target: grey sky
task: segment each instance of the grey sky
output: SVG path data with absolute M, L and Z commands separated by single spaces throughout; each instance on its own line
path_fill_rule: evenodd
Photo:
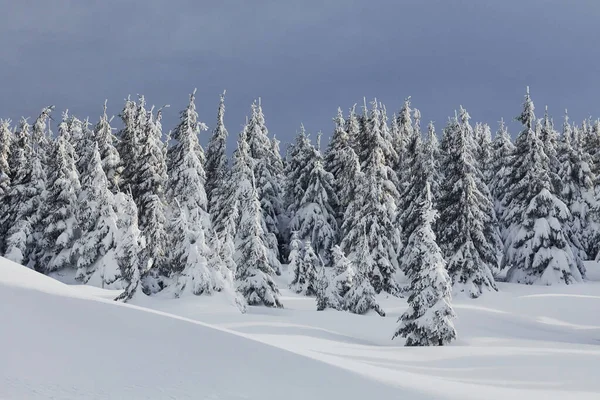
M 344 0 L 316 1 L 254 0 L 172 1 L 86 0 L 0 0 L 0 117 L 35 116 L 44 105 L 52 104 L 95 122 L 107 97 L 111 114 L 118 114 L 127 95 L 145 94 L 150 104 L 173 106 L 165 114 L 164 129 L 172 129 L 191 89 L 198 87 L 197 106 L 201 119 L 213 128 L 219 94 L 226 88 L 226 120 L 231 148 L 254 98 L 261 96 L 269 130 L 285 143 L 290 141 L 302 121 L 312 134 L 321 128 L 328 137 L 338 105 L 346 110 L 353 104 L 375 96 L 395 112 L 409 94 L 425 120 L 435 120 L 440 130 L 448 117 L 462 103 L 474 119 L 495 125 L 500 118 L 511 119 L 518 113 L 526 85 L 530 85 L 539 117 L 547 103 L 556 121 L 561 121 L 565 106 L 576 122 L 590 115 L 598 118 L 600 87 L 600 0 Z M 519 127 L 511 125 L 512 133 Z

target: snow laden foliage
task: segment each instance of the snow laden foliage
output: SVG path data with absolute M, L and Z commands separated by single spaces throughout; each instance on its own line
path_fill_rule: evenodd
M 107 103 L 105 100 L 103 111 L 103 113 L 94 128 L 94 137 L 97 144 L 101 159 L 103 169 L 108 180 L 110 190 L 114 193 L 118 191 L 120 184 L 121 174 L 123 170 L 121 163 L 121 157 L 115 146 L 117 142 L 117 138 L 112 131 L 111 122 L 112 118 L 109 118 L 107 114 Z
M 217 192 L 222 190 L 221 186 L 225 185 L 228 169 L 228 161 L 226 151 L 226 143 L 228 135 L 224 122 L 225 104 L 225 92 L 221 96 L 217 116 L 217 123 L 207 147 L 206 156 L 206 181 L 205 188 L 208 200 L 209 210 L 212 212 L 214 202 L 213 197 L 218 198 Z M 214 207 L 218 207 L 217 203 Z
M 446 129 L 448 145 L 442 168 L 445 174 L 440 198 L 438 202 L 440 216 L 437 227 L 440 247 L 448 264 L 447 268 L 455 288 L 474 298 L 478 297 L 486 290 L 496 290 L 493 274 L 498 268 L 501 245 L 497 222 L 491 198 L 480 171 L 474 158 L 475 151 L 473 138 L 468 136 L 473 133 L 468 124 L 468 113 L 463 109 L 461 123 L 455 120 L 450 122 Z
M 372 276 L 372 272 L 376 266 L 375 260 L 371 253 L 367 235 L 363 233 L 355 247 L 355 251 L 352 255 L 351 263 L 356 273 L 354 277 L 353 284 L 345 295 L 345 308 L 349 311 L 356 314 L 365 314 L 372 310 L 381 316 L 385 316 L 385 312 L 377 302 L 375 290 L 371 282 L 370 276 Z
M 273 145 L 269 137 L 260 100 L 252 105 L 252 113 L 247 130 L 247 138 L 249 149 L 250 164 L 253 171 L 266 230 L 265 235 L 269 252 L 269 259 L 273 269 L 279 274 L 281 269 L 279 258 L 279 241 L 281 237 L 279 229 L 279 217 L 283 212 L 283 194 L 281 184 L 282 179 L 280 167 L 280 155 L 273 152 Z
M 326 265 L 330 264 L 331 247 L 336 243 L 338 226 L 335 214 L 334 207 L 338 200 L 333 184 L 333 175 L 323 168 L 320 152 L 317 152 L 317 159 L 311 162 L 312 168 L 309 177 L 308 185 L 297 210 L 294 210 L 289 226 L 291 230 L 296 231 L 301 240 L 309 241 L 311 248 L 322 258 Z
M 293 265 L 294 263 L 293 278 L 290 287 L 294 292 L 308 296 L 314 296 L 317 292 L 317 271 L 321 268 L 321 263 L 312 246 L 310 241 L 306 241 L 302 247 L 297 250 L 300 254 L 295 255 Z M 292 248 L 298 246 L 295 243 Z
M 358 150 L 358 138 L 360 130 L 360 125 L 358 116 L 356 113 L 356 105 L 355 103 L 351 109 L 350 108 L 349 114 L 345 122 L 345 131 L 347 132 L 349 141 L 351 146 L 356 153 Z
M 494 203 L 496 213 L 500 218 L 504 213 L 504 198 L 510 181 L 510 177 L 512 166 L 513 155 L 515 151 L 515 147 L 507 130 L 504 120 L 501 120 L 495 137 L 491 145 L 491 149 L 492 157 L 490 163 L 490 182 L 489 187 Z M 503 241 L 506 239 L 507 228 L 500 220 L 500 230 Z
M 264 305 L 270 307 L 283 307 L 279 297 L 279 291 L 272 277 L 276 272 L 269 257 L 269 249 L 265 239 L 264 221 L 261 207 L 256 188 L 247 138 L 245 137 L 246 129 L 244 129 L 238 141 L 238 146 L 232 170 L 232 178 L 236 185 L 235 198 L 239 212 L 239 220 L 236 231 L 234 260 L 236 265 L 236 285 L 237 289 L 249 305 Z
M 571 217 L 567 206 L 552 192 L 554 188 L 551 177 L 550 158 L 546 155 L 540 135 L 535 129 L 534 104 L 527 90 L 522 114 L 517 118 L 523 125 L 523 129 L 517 138 L 512 171 L 507 184 L 508 190 L 504 199 L 505 210 L 503 220 L 508 229 L 503 266 L 508 268 L 507 281 L 517 283 L 549 285 L 559 283 L 572 283 L 581 281 L 584 270 L 582 263 L 573 251 L 574 246 L 569 237 L 568 222 Z
M 414 154 L 411 154 L 409 148 L 414 148 L 416 144 L 415 142 L 417 138 L 415 134 L 411 116 L 412 111 L 411 107 L 410 96 L 404 100 L 403 105 L 396 118 L 395 129 L 392 130 L 394 139 L 393 144 L 398 154 L 398 161 L 394 168 L 398 176 L 398 192 L 403 193 L 406 189 L 410 180 L 410 167 L 413 163 Z
M 317 294 L 317 310 L 320 311 L 329 308 L 337 310 L 347 310 L 347 295 L 354 284 L 355 275 L 355 271 L 352 265 L 339 246 L 335 245 L 332 249 L 333 261 L 333 271 L 329 275 L 326 268 L 322 268 L 321 276 L 319 278 Z
M 399 319 L 399 325 L 393 337 L 401 336 L 406 338 L 405 346 L 441 346 L 449 343 L 456 338 L 456 332 L 452 320 L 456 316 L 451 305 L 451 286 L 450 279 L 445 269 L 446 265 L 440 249 L 436 243 L 436 238 L 432 228 L 436 216 L 428 183 L 418 201 L 419 205 L 419 224 L 409 238 L 405 254 L 411 283 L 411 294 L 408 300 L 408 309 Z
M 342 111 L 339 107 L 335 121 L 335 129 L 330 141 L 328 148 L 325 154 L 325 170 L 333 175 L 333 187 L 338 199 L 335 209 L 335 214 L 338 219 L 341 220 L 354 194 L 355 183 L 356 176 L 360 168 L 358 157 L 353 149 L 349 134 L 346 129 L 346 124 Z
M 544 151 L 549 160 L 550 174 L 551 182 L 553 186 L 553 193 L 558 194 L 562 192 L 562 182 L 560 178 L 562 171 L 562 167 L 558 155 L 558 133 L 554 128 L 554 124 L 548 112 L 548 108 L 546 105 L 545 109 L 544 118 L 540 121 L 536 121 L 540 126 L 536 128 L 543 145 Z
M 35 143 L 31 140 L 30 127 L 26 120 L 22 118 L 11 145 L 9 164 L 11 175 L 11 185 L 2 200 L 2 236 L 4 240 L 5 250 L 4 256 L 10 260 L 39 270 L 42 266 L 38 263 L 39 257 L 39 246 L 43 226 L 40 222 L 41 212 L 45 203 L 46 193 L 46 166 L 43 161 L 43 151 L 40 145 Z M 42 124 L 37 121 L 38 128 Z
M 368 120 L 368 127 L 371 137 L 366 143 L 371 147 L 368 159 L 364 162 L 361 173 L 357 177 L 358 186 L 355 195 L 346 212 L 342 226 L 342 236 L 341 247 L 352 261 L 358 256 L 364 239 L 367 239 L 373 262 L 373 267 L 369 272 L 368 277 L 377 293 L 384 291 L 394 295 L 398 293 L 398 286 L 395 280 L 394 275 L 397 270 L 397 256 L 395 250 L 399 241 L 399 232 L 394 223 L 398 193 L 393 179 L 394 173 L 392 169 L 385 164 L 386 159 L 382 147 L 387 145 L 381 136 L 379 109 L 374 101 Z
M 75 163 L 75 151 L 71 144 L 69 127 L 64 120 L 59 129 L 59 135 L 54 144 L 50 157 L 50 166 L 47 184 L 47 196 L 43 210 L 43 216 L 40 223 L 44 228 L 42 235 L 41 248 L 43 255 L 39 267 L 46 273 L 60 270 L 67 267 L 75 267 L 75 259 L 72 249 L 78 234 L 79 227 L 76 214 L 78 203 L 78 196 L 81 189 L 79 178 Z
M 155 293 L 164 287 L 164 278 L 170 277 L 171 269 L 167 261 L 168 235 L 166 231 L 167 220 L 166 216 L 165 191 L 167 180 L 167 168 L 162 141 L 161 111 L 160 109 L 155 118 L 151 109 L 147 114 L 144 108 L 145 102 L 142 97 L 139 104 L 138 119 L 144 121 L 143 132 L 139 142 L 140 148 L 139 168 L 136 172 L 132 185 L 134 196 L 138 210 L 139 227 L 143 233 L 145 245 L 144 244 L 142 259 L 144 275 L 144 290 L 148 293 Z M 145 118 L 141 118 L 140 114 L 146 114 Z
M 13 138 L 12 133 L 10 130 L 10 125 L 11 121 L 3 119 L 0 122 L 0 198 L 4 198 L 7 194 L 10 184 L 10 178 L 11 174 L 9 164 L 10 149 Z
M 124 107 L 119 116 L 121 118 L 123 126 L 118 135 L 119 140 L 117 147 L 118 152 L 122 161 L 122 171 L 119 188 L 125 192 L 130 191 L 134 197 L 138 197 L 135 185 L 135 176 L 138 170 L 140 159 L 140 143 L 143 127 L 138 125 L 136 120 L 137 110 L 137 105 L 129 96 L 125 103 Z M 142 117 L 145 119 L 145 110 Z
M 299 209 L 305 193 L 308 187 L 313 164 L 315 159 L 319 158 L 317 149 L 312 145 L 303 125 L 301 125 L 294 142 L 287 148 L 286 164 L 284 173 L 286 177 L 285 186 L 286 201 L 285 202 L 288 214 L 292 217 L 295 211 Z
M 104 172 L 97 144 L 94 143 L 92 149 L 82 163 L 85 167 L 81 176 L 81 191 L 79 195 L 78 214 L 79 228 L 82 234 L 76 241 L 73 247 L 73 251 L 77 268 L 76 279 L 86 284 L 95 274 L 94 282 L 97 286 L 110 287 L 121 279 L 121 273 L 115 258 L 115 252 L 119 237 L 117 216 L 113 196 L 108 187 L 108 180 Z
M 399 262 L 400 266 L 405 273 L 408 267 L 406 263 L 406 258 L 403 254 L 406 244 L 412 233 L 416 229 L 419 222 L 420 215 L 419 204 L 417 200 L 421 197 L 426 185 L 429 185 L 432 195 L 432 200 L 439 199 L 442 177 L 440 173 L 438 143 L 433 123 L 429 123 L 428 138 L 423 144 L 419 140 L 416 150 L 417 152 L 414 158 L 413 171 L 404 194 L 399 198 L 404 205 L 398 215 L 397 221 L 402 230 L 403 247 L 400 253 Z
M 579 255 L 582 259 L 590 259 L 588 251 L 593 251 L 594 242 L 598 238 L 594 237 L 599 225 L 595 221 L 593 210 L 595 203 L 593 176 L 590 168 L 591 158 L 582 151 L 578 135 L 574 137 L 572 128 L 566 114 L 561 138 L 559 143 L 557 156 L 560 163 L 561 198 L 569 208 L 572 217 L 568 223 L 571 234 L 571 239 L 576 246 L 580 250 Z
M 138 227 L 138 221 L 137 208 L 133 199 L 129 194 L 121 193 L 115 194 L 115 206 L 119 213 L 117 224 L 120 233 L 116 251 L 116 261 L 120 268 L 122 278 L 126 283 L 125 290 L 114 300 L 126 302 L 132 299 L 141 287 L 141 261 L 139 257 L 140 253 L 141 232 Z
M 203 152 L 198 139 L 198 133 L 206 126 L 199 121 L 195 106 L 195 91 L 190 97 L 189 105 L 181 114 L 180 122 L 173 132 L 172 139 L 176 142 L 169 152 L 169 180 L 168 193 L 171 202 L 177 205 L 171 224 L 171 234 L 169 262 L 171 272 L 177 273 L 176 280 L 175 295 L 179 296 L 186 291 L 195 295 L 208 294 L 232 287 L 231 273 L 227 270 L 219 254 L 219 245 L 211 246 L 208 239 L 213 233 L 210 217 L 207 211 L 207 199 L 204 185 L 206 177 L 202 161 L 198 156 Z
M 487 124 L 477 123 L 475 129 L 475 136 L 477 143 L 477 153 L 475 156 L 485 184 L 489 186 L 493 176 L 492 163 L 493 158 L 492 145 L 492 135 L 490 126 Z

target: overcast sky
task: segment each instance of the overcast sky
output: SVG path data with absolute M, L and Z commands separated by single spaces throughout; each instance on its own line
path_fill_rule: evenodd
M 214 127 L 219 94 L 226 88 L 226 122 L 232 146 L 254 98 L 261 96 L 269 130 L 287 144 L 302 121 L 311 134 L 321 129 L 328 137 L 338 105 L 345 110 L 363 99 L 376 97 L 396 112 L 406 96 L 412 96 L 413 105 L 421 110 L 424 121 L 435 120 L 439 130 L 454 110 L 463 104 L 474 119 L 495 125 L 500 118 L 511 119 L 519 113 L 526 85 L 530 85 L 539 117 L 546 103 L 557 121 L 562 121 L 563 110 L 568 107 L 571 118 L 578 121 L 590 115 L 600 118 L 600 0 L 292 0 L 142 0 L 0 0 L 0 117 L 35 116 L 43 106 L 54 103 L 59 111 L 67 108 L 82 119 L 88 116 L 95 122 L 101 111 L 104 99 L 108 99 L 110 113 L 118 114 L 127 95 L 145 94 L 150 104 L 173 106 L 165 114 L 164 129 L 172 129 L 191 89 L 198 88 L 197 105 L 201 120 Z M 512 124 L 513 135 L 519 126 Z

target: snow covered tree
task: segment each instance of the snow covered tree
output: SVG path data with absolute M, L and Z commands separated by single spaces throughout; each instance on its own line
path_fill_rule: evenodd
M 275 271 L 269 259 L 269 249 L 265 241 L 264 220 L 252 169 L 252 161 L 249 154 L 249 146 L 245 136 L 246 128 L 238 141 L 238 149 L 234 158 L 233 177 L 237 189 L 235 193 L 240 215 L 235 240 L 236 285 L 238 290 L 246 300 L 249 305 L 264 305 L 270 307 L 282 307 L 279 297 L 279 291 L 273 279 Z
M 213 192 L 217 191 L 219 186 L 226 184 L 226 178 L 228 166 L 228 161 L 226 151 L 226 144 L 228 133 L 225 127 L 224 120 L 225 106 L 224 101 L 225 91 L 221 96 L 217 116 L 217 124 L 214 130 L 206 151 L 206 191 L 209 207 L 212 211 L 212 202 Z
M 119 210 L 119 217 L 117 222 L 117 226 L 121 233 L 117 246 L 116 255 L 116 259 L 121 271 L 122 279 L 127 283 L 124 291 L 114 300 L 126 302 L 130 300 L 134 297 L 141 285 L 141 272 L 140 247 L 141 233 L 138 227 L 138 223 L 137 208 L 133 199 L 130 195 L 121 192 L 115 195 L 115 205 L 117 210 Z
M 287 266 L 288 270 L 288 274 L 290 277 L 290 286 L 296 278 L 296 273 L 301 266 L 302 258 L 302 243 L 298 236 L 297 232 L 292 232 L 289 247 L 288 262 Z
M 274 153 L 272 144 L 269 138 L 261 103 L 260 100 L 252 105 L 252 113 L 247 131 L 247 139 L 249 146 L 249 154 L 254 175 L 265 226 L 265 235 L 269 252 L 269 258 L 273 269 L 279 274 L 281 269 L 279 258 L 279 241 L 281 237 L 279 230 L 279 217 L 283 212 L 283 200 L 281 184 L 282 177 L 278 168 L 278 161 L 280 161 L 280 155 Z
M 10 128 L 10 120 L 1 119 L 0 122 L 0 200 L 6 195 L 10 185 L 10 176 L 11 174 L 9 164 L 10 149 L 13 137 Z
M 356 175 L 360 169 L 358 158 L 353 148 L 349 135 L 346 130 L 342 109 L 338 108 L 338 114 L 334 120 L 335 124 L 335 130 L 329 143 L 329 146 L 325 154 L 325 170 L 333 175 L 333 187 L 338 198 L 336 206 L 336 218 L 341 219 L 353 196 Z
M 585 260 L 591 257 L 585 252 L 591 249 L 589 238 L 594 236 L 593 231 L 597 231 L 598 226 L 593 219 L 593 210 L 595 203 L 593 176 L 590 168 L 591 158 L 580 150 L 578 140 L 574 136 L 566 114 L 562 135 L 559 142 L 557 156 L 560 163 L 560 179 L 562 188 L 560 196 L 568 207 L 572 217 L 568 223 L 571 240 L 575 246 L 574 250 L 579 251 L 579 257 Z
M 224 287 L 224 280 L 231 275 L 222 275 L 221 264 L 218 255 L 219 248 L 211 248 L 207 238 L 213 235 L 212 225 L 207 210 L 207 199 L 204 185 L 206 176 L 200 155 L 203 151 L 198 140 L 198 133 L 206 126 L 199 121 L 195 106 L 195 92 L 191 94 L 188 106 L 181 114 L 180 122 L 173 132 L 172 138 L 177 142 L 169 152 L 169 198 L 178 205 L 172 224 L 172 250 L 170 258 L 170 268 L 177 273 L 176 296 L 187 290 L 196 295 L 210 294 Z
M 351 312 L 357 314 L 364 314 L 373 310 L 383 317 L 385 313 L 378 303 L 375 296 L 375 290 L 372 285 L 370 277 L 375 267 L 376 261 L 372 255 L 368 238 L 364 231 L 362 237 L 358 239 L 358 242 L 351 262 L 356 273 L 353 284 L 345 295 L 345 307 Z
M 44 208 L 41 223 L 44 227 L 41 245 L 43 253 L 39 267 L 47 273 L 59 270 L 68 267 L 75 267 L 75 259 L 72 248 L 76 239 L 78 224 L 76 213 L 78 202 L 78 196 L 81 188 L 75 162 L 75 152 L 70 140 L 70 131 L 62 123 L 59 129 L 59 135 L 54 144 L 50 159 L 50 167 L 47 185 L 47 199 Z
M 447 268 L 456 289 L 465 292 L 471 297 L 475 298 L 480 296 L 484 290 L 497 290 L 492 273 L 498 270 L 499 254 L 502 245 L 499 234 L 497 221 L 491 198 L 475 159 L 474 141 L 468 137 L 470 133 L 468 122 L 468 113 L 464 109 L 461 113 L 462 120 L 458 125 L 452 124 L 448 127 L 457 128 L 453 133 L 448 132 L 449 138 L 449 145 L 442 169 L 445 173 L 441 196 L 438 202 L 440 217 L 437 225 L 438 229 L 439 245 L 448 263 Z
M 295 211 L 289 225 L 293 231 L 297 231 L 301 240 L 305 240 L 310 242 L 311 246 L 324 261 L 327 266 L 330 262 L 330 252 L 331 248 L 336 242 L 337 228 L 338 228 L 335 216 L 334 205 L 337 204 L 337 196 L 333 187 L 333 176 L 324 170 L 321 159 L 320 153 L 318 153 L 318 159 L 312 164 L 313 168 L 310 174 L 308 185 L 300 203 L 300 207 Z
M 393 179 L 393 170 L 385 164 L 385 158 L 382 148 L 385 144 L 375 123 L 379 119 L 378 110 L 375 104 L 369 117 L 371 137 L 366 143 L 372 148 L 361 172 L 357 177 L 357 191 L 345 214 L 342 229 L 343 238 L 340 246 L 352 261 L 358 256 L 365 234 L 368 241 L 368 247 L 371 252 L 373 267 L 369 272 L 371 283 L 377 292 L 385 291 L 391 294 L 398 294 L 398 288 L 394 276 L 397 269 L 397 256 L 395 250 L 399 241 L 399 232 L 394 223 L 398 196 Z
M 412 112 L 410 98 L 409 96 L 405 100 L 401 109 L 396 118 L 396 130 L 393 145 L 398 154 L 398 162 L 394 167 L 398 177 L 398 184 L 397 188 L 400 193 L 404 192 L 409 183 L 411 174 L 410 167 L 413 163 L 413 156 L 410 152 L 411 146 L 414 150 L 416 136 L 414 133 L 414 126 L 412 122 L 411 113 Z
M 81 179 L 81 191 L 79 195 L 77 214 L 81 235 L 74 244 L 73 250 L 77 268 L 76 279 L 84 283 L 88 283 L 93 275 L 97 274 L 97 278 L 93 279 L 92 283 L 104 287 L 110 287 L 121 279 L 121 272 L 115 260 L 115 251 L 119 237 L 114 201 L 113 196 L 108 187 L 108 181 L 103 170 L 98 146 L 95 142 L 92 149 L 83 161 L 85 168 L 82 172 Z
M 441 346 L 449 343 L 456 338 L 456 332 L 452 320 L 455 316 L 451 303 L 451 283 L 445 268 L 445 262 L 441 251 L 436 242 L 436 238 L 432 228 L 436 216 L 428 183 L 425 188 L 419 200 L 419 221 L 418 226 L 410 236 L 405 254 L 407 258 L 409 277 L 411 281 L 411 294 L 408 300 L 409 308 L 399 319 L 399 325 L 393 337 L 401 336 L 406 338 L 406 346 Z
M 535 130 L 536 122 L 533 103 L 528 90 L 526 95 L 522 114 L 517 118 L 523 125 L 523 129 L 517 138 L 512 170 L 507 183 L 508 190 L 504 198 L 505 210 L 503 218 L 509 229 L 505 246 L 506 251 L 502 266 L 508 268 L 507 277 L 508 282 L 531 284 L 535 283 L 547 285 L 558 283 L 574 283 L 582 280 L 584 269 L 582 264 L 573 251 L 573 246 L 564 227 L 570 217 L 569 208 L 551 191 L 555 188 L 552 183 L 549 157 L 546 155 L 540 133 Z
M 345 131 L 347 132 L 349 141 L 351 146 L 356 153 L 358 150 L 358 137 L 360 129 L 360 126 L 357 114 L 356 113 L 356 105 L 355 103 L 351 109 L 350 109 L 348 117 L 345 122 Z
M 491 180 L 489 186 L 497 215 L 500 217 L 504 214 L 504 197 L 508 189 L 507 185 L 509 181 L 512 165 L 512 160 L 515 149 L 505 125 L 504 120 L 501 119 L 498 130 L 491 146 L 491 151 L 492 155 L 490 163 L 490 170 Z M 500 230 L 503 241 L 506 238 L 507 228 L 501 219 L 500 224 Z
M 550 173 L 550 177 L 553 188 L 553 193 L 558 194 L 562 192 L 562 182 L 560 178 L 562 165 L 558 157 L 558 134 L 554 128 L 554 124 L 548 112 L 548 108 L 546 105 L 544 117 L 541 121 L 537 121 L 537 123 L 541 123 L 541 127 L 539 128 L 540 138 L 544 147 L 544 151 L 549 160 Z
M 108 180 L 110 190 L 114 193 L 118 191 L 120 184 L 120 180 L 123 169 L 120 155 L 115 146 L 117 139 L 112 131 L 111 120 L 107 114 L 107 102 L 105 101 L 102 115 L 99 120 L 94 129 L 94 138 L 97 143 L 102 163 L 102 167 Z
M 318 158 L 318 153 L 315 147 L 311 143 L 306 133 L 304 126 L 301 125 L 300 130 L 296 136 L 294 143 L 290 145 L 287 152 L 285 172 L 286 179 L 285 183 L 286 203 L 286 207 L 289 214 L 293 215 L 294 211 L 300 208 L 301 202 L 308 187 L 313 164 L 314 160 Z
M 316 295 L 317 289 L 317 268 L 322 264 L 311 245 L 310 241 L 306 241 L 300 252 L 300 256 L 295 263 L 294 278 L 290 286 L 296 293 L 308 296 Z
M 323 310 L 327 308 L 331 308 L 337 310 L 344 310 L 347 308 L 346 303 L 346 296 L 354 284 L 355 271 L 351 263 L 346 257 L 340 247 L 336 245 L 332 248 L 333 260 L 333 274 L 329 277 L 324 267 L 318 284 L 317 299 L 317 310 Z
M 477 152 L 476 157 L 476 161 L 481 171 L 484 183 L 489 186 L 492 179 L 492 168 L 491 170 L 493 156 L 492 149 L 492 135 L 490 125 L 478 123 L 476 127 Z
M 122 110 L 120 116 L 124 127 L 118 133 L 119 140 L 117 148 L 122 162 L 122 170 L 119 188 L 126 192 L 130 190 L 135 199 L 137 197 L 136 182 L 136 175 L 140 165 L 141 139 L 143 132 L 144 126 L 139 123 L 145 123 L 146 116 L 145 101 L 142 96 L 140 99 L 141 114 L 134 100 L 128 97 Z M 140 119 L 136 117 L 140 114 Z

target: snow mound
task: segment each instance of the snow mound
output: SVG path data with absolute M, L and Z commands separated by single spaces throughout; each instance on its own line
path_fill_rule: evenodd
M 6 260 L 0 259 L 0 395 L 1 399 L 152 399 L 172 398 L 181 399 L 286 399 L 329 398 L 362 399 L 375 395 L 382 398 L 398 398 L 408 392 L 305 357 L 249 339 L 243 336 L 191 320 L 128 305 L 90 297 L 80 291 Z M 430 398 L 418 395 L 408 395 L 412 399 Z

